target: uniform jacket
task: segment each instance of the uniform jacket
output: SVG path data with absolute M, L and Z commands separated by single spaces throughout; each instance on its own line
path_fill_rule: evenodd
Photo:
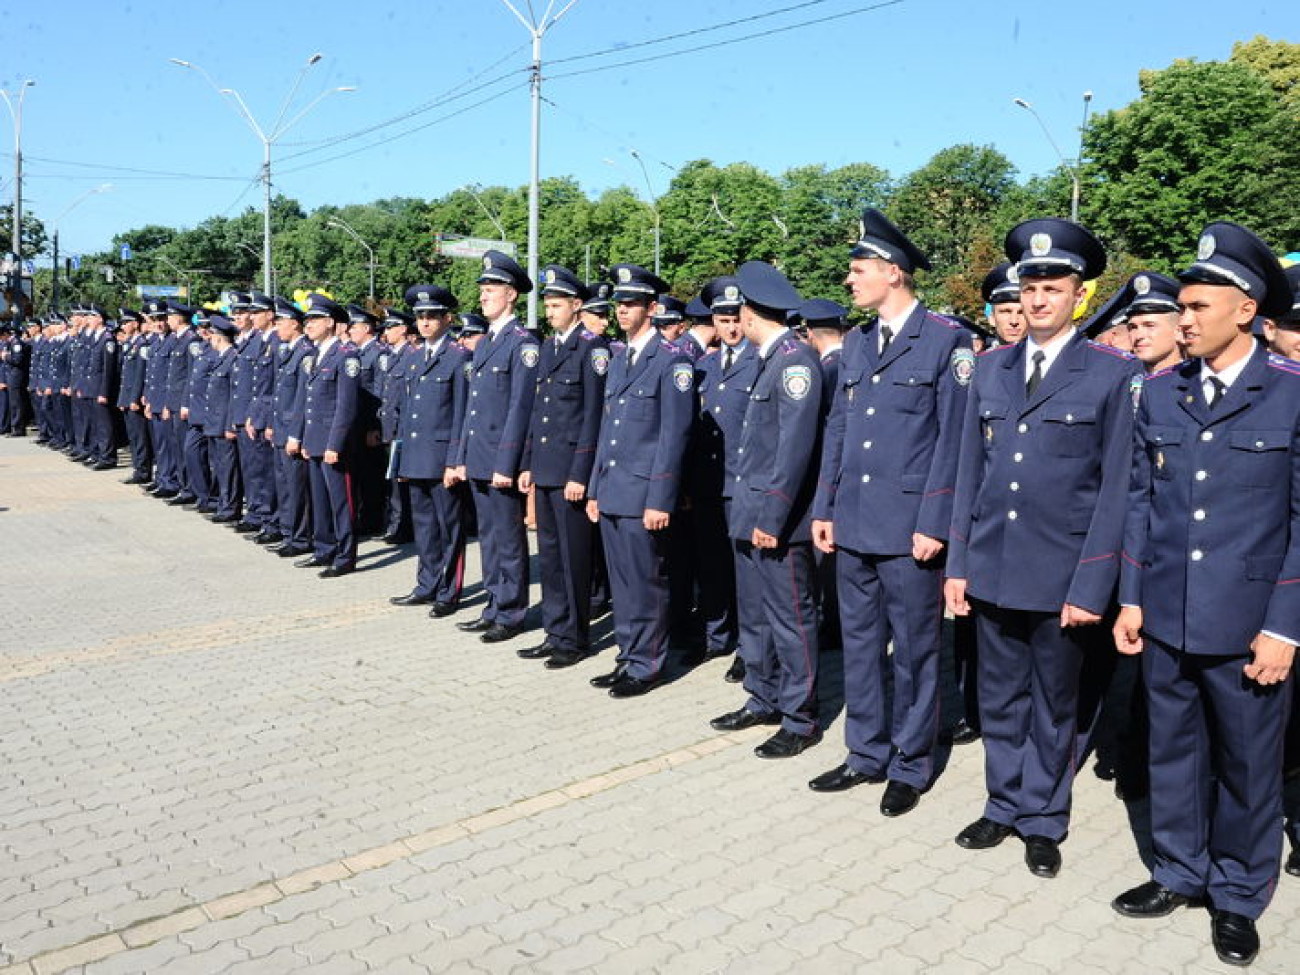
M 221 437 L 230 430 L 229 411 L 234 369 L 237 353 L 233 346 L 217 354 L 209 374 L 206 388 L 203 433 L 209 437 Z
M 675 508 L 681 486 L 683 456 L 690 437 L 694 411 L 694 369 L 688 358 L 660 337 L 654 335 L 629 371 L 626 348 L 612 358 L 605 389 L 605 402 L 595 463 L 587 496 L 598 499 L 601 512 L 616 516 L 641 517 L 646 509 L 670 512 Z
M 91 395 L 89 372 L 90 346 L 91 341 L 87 332 L 83 330 L 68 339 L 68 354 L 70 386 L 74 395 L 83 398 Z
M 470 353 L 445 335 L 436 354 L 429 358 L 423 343 L 402 357 L 407 392 L 394 447 L 397 452 L 396 474 L 401 477 L 429 480 L 440 479 L 457 454 L 468 396 Z
M 305 387 L 302 446 L 313 459 L 319 458 L 327 451 L 335 451 L 342 455 L 348 448 L 356 415 L 357 389 L 360 372 L 360 364 L 351 345 L 336 340 L 322 356 L 318 353 L 312 357 Z
M 218 357 L 214 349 L 204 342 L 199 348 L 198 353 L 192 356 L 190 373 L 186 396 L 183 405 L 189 409 L 187 421 L 190 426 L 203 430 L 206 426 L 207 400 L 207 388 L 213 368 Z
M 974 361 L 968 332 L 917 304 L 881 358 L 877 324 L 853 329 L 845 336 L 836 389 L 827 421 L 814 518 L 834 521 L 835 545 L 866 554 L 897 555 L 911 553 L 914 532 L 943 540 L 948 538 L 964 407 Z
M 146 359 L 142 353 L 145 343 L 145 337 L 138 333 L 121 343 L 122 354 L 120 383 L 116 404 L 121 409 L 128 409 L 134 404 L 139 404 L 144 386 Z
M 691 499 L 715 499 L 732 497 L 736 474 L 736 461 L 742 426 L 756 375 L 760 366 L 756 346 L 747 341 L 741 350 L 735 354 L 729 370 L 722 371 L 725 348 L 707 353 L 695 363 L 697 414 L 690 445 L 685 457 L 684 492 Z
M 167 377 L 171 354 L 176 338 L 171 332 L 161 335 L 155 335 L 148 344 L 145 387 L 145 397 L 154 415 L 160 415 L 166 402 Z
M 821 423 L 821 369 L 815 352 L 788 332 L 759 361 L 740 436 L 730 518 L 731 537 L 748 542 L 755 527 L 777 538 L 782 543 L 811 541 L 810 511 L 817 484 L 817 461 Z
M 536 374 L 537 388 L 521 468 L 531 472 L 533 482 L 541 487 L 562 487 L 570 481 L 587 485 L 594 463 L 610 357 L 606 339 L 578 326 L 558 349 L 554 336 L 542 341 Z
M 49 386 L 56 392 L 69 387 L 71 382 L 70 353 L 70 341 L 65 332 L 60 338 L 53 342 L 50 354 L 49 379 Z
M 387 350 L 387 346 L 377 339 L 373 339 L 363 347 L 356 350 L 356 355 L 361 366 L 361 371 L 358 381 L 356 427 L 361 432 L 379 431 L 381 427 L 379 416 L 382 403 L 383 371 L 380 367 L 380 360 Z
M 278 351 L 281 344 L 275 330 L 271 329 L 264 334 L 258 333 L 261 339 L 260 347 L 257 356 L 253 361 L 249 386 L 249 398 L 248 417 L 256 430 L 261 431 L 270 425 L 273 408 L 274 385 L 277 371 Z
M 1245 655 L 1253 638 L 1263 629 L 1293 641 L 1300 640 L 1300 364 L 1273 356 L 1260 347 L 1212 412 L 1205 404 L 1200 379 L 1201 360 L 1194 359 L 1149 378 L 1141 395 L 1134 438 L 1133 471 L 1124 541 L 1120 602 L 1142 607 L 1146 634 L 1192 654 Z
M 387 444 L 396 438 L 400 415 L 407 385 L 406 369 L 410 357 L 418 354 L 422 343 L 406 342 L 399 347 L 388 348 L 379 355 L 378 369 L 382 376 L 380 413 L 379 411 L 381 438 Z
M 539 355 L 536 337 L 513 319 L 503 326 L 494 340 L 490 334 L 483 337 L 474 351 L 470 368 L 469 402 L 457 462 L 466 466 L 468 478 L 489 481 L 495 472 L 514 478 L 518 474 L 536 389 L 536 371 Z
M 1109 608 L 1116 583 L 1132 457 L 1134 396 L 1141 383 L 1140 363 L 1126 353 L 1091 342 L 1078 332 L 1070 338 L 1032 396 L 1026 397 L 1025 342 L 981 354 L 967 406 L 947 568 L 950 578 L 966 578 L 969 594 L 1004 608 L 1055 613 L 1067 602 L 1101 615 Z
M 278 343 L 275 354 L 276 366 L 269 423 L 272 428 L 272 444 L 277 448 L 284 448 L 290 438 L 301 440 L 303 424 L 306 379 L 314 349 L 312 343 L 305 336 L 299 335 L 291 343 Z
M 258 368 L 258 362 L 265 348 L 265 342 L 262 333 L 251 329 L 241 343 L 236 341 L 236 358 L 233 374 L 230 410 L 229 414 L 232 429 L 242 430 L 251 417 L 255 392 L 254 384 Z
M 188 329 L 175 336 L 168 358 L 166 384 L 165 405 L 174 414 L 178 414 L 185 401 L 190 371 L 194 362 L 202 353 L 206 345 L 194 329 Z

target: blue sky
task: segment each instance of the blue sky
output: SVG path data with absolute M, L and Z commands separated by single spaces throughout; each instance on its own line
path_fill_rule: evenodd
M 219 86 L 238 89 L 259 121 L 268 126 L 310 54 L 325 54 L 304 76 L 296 106 L 335 86 L 356 86 L 356 92 L 332 94 L 280 139 L 273 153 L 276 189 L 306 205 L 361 203 L 389 196 L 436 197 L 467 183 L 523 185 L 529 175 L 528 33 L 500 0 L 405 0 L 374 9 L 335 0 L 225 0 L 218 4 L 152 0 L 8 3 L 0 18 L 5 47 L 0 86 L 9 89 L 29 77 L 24 123 L 25 209 L 50 222 L 90 189 L 111 182 L 113 190 L 85 198 L 59 221 L 64 252 L 103 249 L 115 233 L 148 223 L 183 226 L 259 204 L 261 144 L 234 110 L 199 74 L 168 62 L 175 57 L 201 65 Z M 878 0 L 875 9 L 743 41 L 741 37 L 866 8 L 863 0 L 580 0 L 544 38 L 543 175 L 574 175 L 589 193 L 624 183 L 644 193 L 644 179 L 629 149 L 642 153 L 654 191 L 663 192 L 676 165 L 701 156 L 722 164 L 745 160 L 775 173 L 802 164 L 869 161 L 900 176 L 948 145 L 966 142 L 995 145 L 1026 175 L 1049 171 L 1057 156 L 1033 117 L 1011 103 L 1017 95 L 1032 103 L 1066 156 L 1075 154 L 1086 89 L 1096 113 L 1120 107 L 1137 97 L 1137 72 L 1181 58 L 1226 59 L 1235 39 L 1300 35 L 1300 13 L 1291 1 L 1097 0 L 1087 5 L 941 0 Z M 339 139 L 427 105 L 454 88 L 472 89 L 500 78 L 497 83 L 359 138 Z M 0 198 L 11 199 L 12 131 L 0 113 Z M 742 18 L 757 19 L 663 44 L 633 45 Z M 670 57 L 673 52 L 705 45 L 709 49 Z M 538 16 L 548 0 L 531 0 Z

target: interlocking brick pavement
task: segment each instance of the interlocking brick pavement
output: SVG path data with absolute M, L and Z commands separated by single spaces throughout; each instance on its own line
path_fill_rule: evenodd
M 1081 774 L 1061 877 L 1037 881 L 1024 868 L 1018 843 L 975 854 L 957 849 L 951 838 L 983 805 L 979 746 L 961 747 L 915 813 L 892 821 L 878 815 L 879 786 L 818 797 L 804 783 L 842 758 L 838 721 L 822 745 L 789 762 L 764 763 L 749 754 L 764 729 L 718 737 L 706 720 L 741 703 L 716 661 L 639 700 L 616 702 L 586 685 L 613 654 L 556 674 L 514 657 L 519 642 L 489 647 L 418 610 L 390 608 L 385 597 L 409 590 L 415 572 L 408 552 L 364 542 L 360 573 L 328 582 L 264 553 L 241 537 L 24 441 L 0 440 L 0 535 L 9 558 L 0 685 L 0 966 L 1 971 L 114 973 L 543 971 L 1088 973 L 1219 972 L 1201 910 L 1143 923 L 1115 917 L 1108 900 L 1145 876 L 1128 811 L 1092 773 Z M 1261 973 L 1293 972 L 1300 953 L 1300 882 L 1285 876 L 1262 928 Z M 836 658 L 824 659 L 833 697 Z

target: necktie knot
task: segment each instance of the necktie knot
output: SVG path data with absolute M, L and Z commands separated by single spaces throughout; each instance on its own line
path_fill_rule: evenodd
M 1226 392 L 1226 385 L 1218 376 L 1212 376 L 1208 378 L 1209 390 L 1207 396 L 1207 404 L 1210 409 L 1215 408 Z
M 1032 356 L 1033 368 L 1026 384 L 1026 396 L 1032 396 L 1043 378 L 1043 366 L 1046 356 L 1042 350 L 1036 350 Z
M 731 347 L 727 347 L 723 360 L 723 371 L 725 372 L 730 370 L 734 360 L 735 350 Z
M 894 336 L 894 330 L 890 327 L 886 325 L 882 325 L 880 329 L 881 340 L 880 343 L 880 351 L 882 355 L 888 348 Z

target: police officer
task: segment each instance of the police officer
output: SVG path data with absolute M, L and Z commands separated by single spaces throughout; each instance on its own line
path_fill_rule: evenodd
M 586 516 L 586 491 L 594 459 L 610 359 L 607 340 L 579 324 L 579 314 L 587 291 L 582 282 L 567 268 L 552 264 L 543 269 L 541 294 L 551 335 L 541 343 L 534 405 L 521 464 L 520 487 L 535 498 L 544 637 L 540 644 L 517 652 L 524 659 L 547 659 L 546 666 L 554 670 L 576 664 L 589 653 L 593 553 L 597 540 L 592 522 Z
M 717 345 L 717 331 L 713 323 L 713 318 L 710 308 L 700 295 L 686 302 L 685 312 L 687 327 L 678 344 L 680 349 L 693 361 L 697 362 Z
M 1154 271 L 1144 271 L 1132 276 L 1125 289 L 1127 326 L 1131 350 L 1148 375 L 1173 367 L 1185 359 L 1179 326 L 1178 282 Z
M 303 330 L 303 311 L 287 299 L 277 297 L 275 301 L 275 326 L 277 331 L 276 366 L 267 434 L 274 452 L 278 526 L 272 531 L 280 536 L 281 544 L 273 550 L 282 558 L 304 556 L 311 552 L 311 517 L 308 467 L 300 452 L 307 368 L 313 349 Z
M 168 302 L 167 324 L 174 340 L 169 352 L 166 370 L 163 416 L 176 465 L 176 496 L 186 503 L 196 501 L 195 486 L 189 480 L 189 460 L 185 453 L 188 424 L 181 414 L 184 404 L 191 369 L 194 361 L 203 351 L 203 341 L 192 326 L 196 308 L 177 302 Z
M 1119 896 L 1112 905 L 1124 916 L 1157 917 L 1204 897 L 1210 901 L 1212 946 L 1225 964 L 1249 965 L 1260 948 L 1255 922 L 1272 898 L 1280 860 L 1281 746 L 1293 691 L 1292 667 L 1300 630 L 1300 591 L 1290 583 L 1300 577 L 1300 539 L 1295 512 L 1300 504 L 1300 367 L 1259 347 L 1250 330 L 1254 318 L 1290 312 L 1293 292 L 1269 248 L 1246 228 L 1220 221 L 1204 228 L 1193 264 L 1179 274 L 1182 330 L 1191 360 L 1148 379 L 1139 404 L 1116 636 L 1119 651 L 1142 655 L 1150 712 L 1151 817 L 1156 858 L 1151 880 Z
M 106 312 L 100 307 L 91 305 L 86 308 L 89 329 L 85 379 L 85 407 L 89 416 L 90 437 L 87 464 L 96 471 L 115 469 L 117 460 L 116 434 L 113 420 L 114 406 L 117 397 L 119 378 L 119 365 L 116 335 L 116 323 L 109 320 Z
M 916 299 L 913 274 L 931 268 L 928 258 L 877 209 L 866 209 L 845 282 L 857 307 L 877 311 L 877 321 L 846 336 L 836 392 L 827 425 L 813 533 L 822 552 L 835 550 L 844 653 L 846 717 L 845 736 L 849 754 L 844 763 L 808 783 L 814 791 L 840 791 L 867 782 L 889 780 L 879 805 L 883 816 L 898 816 L 910 811 L 933 781 L 938 727 L 942 557 L 947 540 L 966 392 L 975 365 L 968 332 L 928 310 Z M 893 701 L 889 700 L 886 668 L 892 668 Z
M 389 544 L 401 544 L 412 539 L 412 531 L 409 500 L 409 484 L 390 473 L 392 444 L 395 440 L 407 385 L 406 370 L 412 356 L 419 354 L 420 337 L 414 315 L 396 308 L 384 307 L 384 340 L 387 350 L 380 355 L 378 364 L 381 374 L 381 402 L 379 411 L 381 442 L 385 458 L 385 474 L 388 486 L 383 540 Z
M 380 358 L 388 352 L 386 346 L 378 336 L 379 319 L 375 314 L 357 304 L 345 306 L 349 316 L 348 335 L 361 366 L 361 374 L 359 379 L 355 442 L 354 477 L 356 490 L 357 528 L 360 537 L 383 535 L 386 459 L 386 452 L 383 447 L 380 415 L 384 372 L 380 366 Z
M 537 339 L 520 324 L 513 310 L 518 297 L 531 291 L 534 283 L 514 260 L 499 251 L 487 251 L 479 277 L 480 305 L 489 330 L 473 351 L 468 410 L 455 465 L 454 480 L 470 482 L 477 517 L 483 578 L 489 601 L 478 619 L 457 624 L 462 631 L 480 633 L 482 642 L 493 643 L 510 639 L 522 632 L 528 601 L 529 570 L 527 536 L 524 520 L 525 498 L 518 488 L 517 477 L 536 387 L 536 369 L 539 357 Z
M 256 498 L 249 498 L 251 519 L 261 527 L 251 538 L 254 543 L 268 546 L 277 545 L 284 539 L 280 527 L 276 450 L 273 443 L 274 435 L 271 425 L 274 406 L 275 382 L 278 371 L 280 342 L 276 321 L 277 298 L 254 291 L 249 295 L 249 310 L 254 330 L 260 338 L 260 349 L 252 364 L 248 413 L 243 432 L 252 442 L 249 451 L 258 472 L 259 487 Z
M 591 680 L 593 687 L 606 688 L 614 698 L 639 697 L 662 682 L 668 635 L 669 576 L 667 532 L 681 487 L 683 455 L 689 439 L 693 415 L 694 369 L 688 358 L 660 336 L 651 323 L 659 295 L 669 290 L 666 282 L 637 265 L 619 264 L 610 269 L 615 278 L 612 296 L 626 345 L 612 360 L 607 381 L 599 444 L 588 492 L 588 517 L 600 522 L 613 598 L 615 636 L 620 649 L 614 670 Z
M 750 697 L 743 708 L 715 718 L 710 724 L 717 730 L 734 731 L 761 724 L 780 724 L 779 730 L 754 750 L 759 757 L 773 759 L 793 757 L 820 741 L 816 692 L 818 652 L 810 512 L 816 487 L 820 431 L 821 373 L 816 354 L 785 325 L 787 313 L 800 307 L 803 300 L 781 272 L 768 263 L 752 261 L 741 266 L 736 277 L 744 301 L 739 314 L 747 340 L 756 347 L 758 362 L 737 448 L 735 486 L 729 513 L 729 528 L 738 550 L 740 650 L 746 661 L 744 685 Z
M 217 355 L 210 343 L 209 310 L 198 309 L 193 319 L 197 333 L 202 340 L 190 347 L 198 351 L 192 354 L 186 391 L 179 414 L 186 426 L 182 452 L 193 499 L 188 501 L 182 496 L 171 499 L 168 505 L 193 505 L 202 515 L 216 511 L 216 495 L 206 430 L 207 387 Z
M 274 299 L 264 293 L 254 291 L 238 295 L 231 305 L 236 324 L 241 330 L 236 340 L 237 354 L 233 372 L 230 411 L 231 428 L 237 434 L 236 443 L 246 502 L 243 519 L 232 527 L 237 533 L 257 536 L 274 523 L 274 477 L 270 444 L 266 442 L 259 425 L 253 422 L 255 409 L 264 428 L 265 397 L 274 373 L 271 343 L 273 335 Z
M 1069 221 L 1050 218 L 1025 221 L 1006 236 L 1006 255 L 1016 261 L 1028 334 L 1021 343 L 984 352 L 974 379 L 966 413 L 953 515 L 945 596 L 953 615 L 975 614 L 979 647 L 979 693 L 988 798 L 983 815 L 959 833 L 957 843 L 967 849 L 989 849 L 1014 833 L 1025 839 L 1025 863 L 1037 877 L 1055 877 L 1061 862 L 1059 847 L 1068 830 L 1081 664 L 1105 634 L 1101 622 L 1111 606 L 1117 576 L 1124 501 L 1130 472 L 1134 390 L 1140 385 L 1139 365 L 1131 356 L 1089 341 L 1071 325 L 1074 310 L 1085 298 L 1084 282 L 1105 270 L 1105 254 L 1093 234 Z
M 121 412 L 131 454 L 132 474 L 123 483 L 134 484 L 147 483 L 152 465 L 152 449 L 141 403 L 145 377 L 147 338 L 142 332 L 143 316 L 132 309 L 120 308 L 118 317 L 121 324 L 122 365 L 119 389 L 116 405 Z
M 458 607 L 463 580 L 466 537 L 465 509 L 468 502 L 466 486 L 451 474 L 464 424 L 472 354 L 452 340 L 450 333 L 459 303 L 447 289 L 425 283 L 409 287 L 404 297 L 414 313 L 421 339 L 399 362 L 407 388 L 394 440 L 392 466 L 394 477 L 408 486 L 417 562 L 416 584 L 409 593 L 389 599 L 395 605 L 430 605 L 430 617 L 450 616 Z
M 237 434 L 230 421 L 230 409 L 237 352 L 234 342 L 239 330 L 238 325 L 224 315 L 210 314 L 208 318 L 209 342 L 214 354 L 204 397 L 204 434 L 207 440 L 214 485 L 214 511 L 207 517 L 216 524 L 234 524 L 239 520 L 243 503 L 243 490 L 237 455 Z
M 1023 340 L 1026 330 L 1026 323 L 1020 307 L 1020 288 L 1013 264 L 1008 261 L 1000 263 L 987 273 L 981 284 L 981 296 L 990 310 L 990 323 L 993 328 L 996 344 L 1011 345 Z
M 167 378 L 171 352 L 176 340 L 168 325 L 168 301 L 161 299 L 149 299 L 144 303 L 143 312 L 154 334 L 147 356 L 145 383 L 142 400 L 155 456 L 155 478 L 143 488 L 157 498 L 169 499 L 179 493 L 179 481 L 177 470 L 179 460 L 169 433 L 169 426 L 163 415 L 167 393 Z
M 609 316 L 611 304 L 612 285 L 607 281 L 587 282 L 585 289 L 586 297 L 580 309 L 580 323 L 588 330 L 597 335 L 606 335 L 609 327 Z
M 31 368 L 31 346 L 20 327 L 14 327 L 5 345 L 5 355 L 7 374 L 4 381 L 8 391 L 7 415 L 0 416 L 0 431 L 14 437 L 25 437 L 31 409 L 31 402 L 28 388 Z
M 47 375 L 47 394 L 52 400 L 50 408 L 53 428 L 52 447 L 66 453 L 72 448 L 73 438 L 70 393 L 70 338 L 67 321 L 60 315 L 55 314 L 53 325 L 54 332 Z
M 306 334 L 315 346 L 305 388 L 302 452 L 308 461 L 313 518 L 313 555 L 294 564 L 300 567 L 321 567 L 321 578 L 334 578 L 354 572 L 356 564 L 356 544 L 351 487 L 351 452 L 360 364 L 350 345 L 344 343 L 335 332 L 348 321 L 347 312 L 337 303 L 319 294 L 311 294 L 303 317 Z

